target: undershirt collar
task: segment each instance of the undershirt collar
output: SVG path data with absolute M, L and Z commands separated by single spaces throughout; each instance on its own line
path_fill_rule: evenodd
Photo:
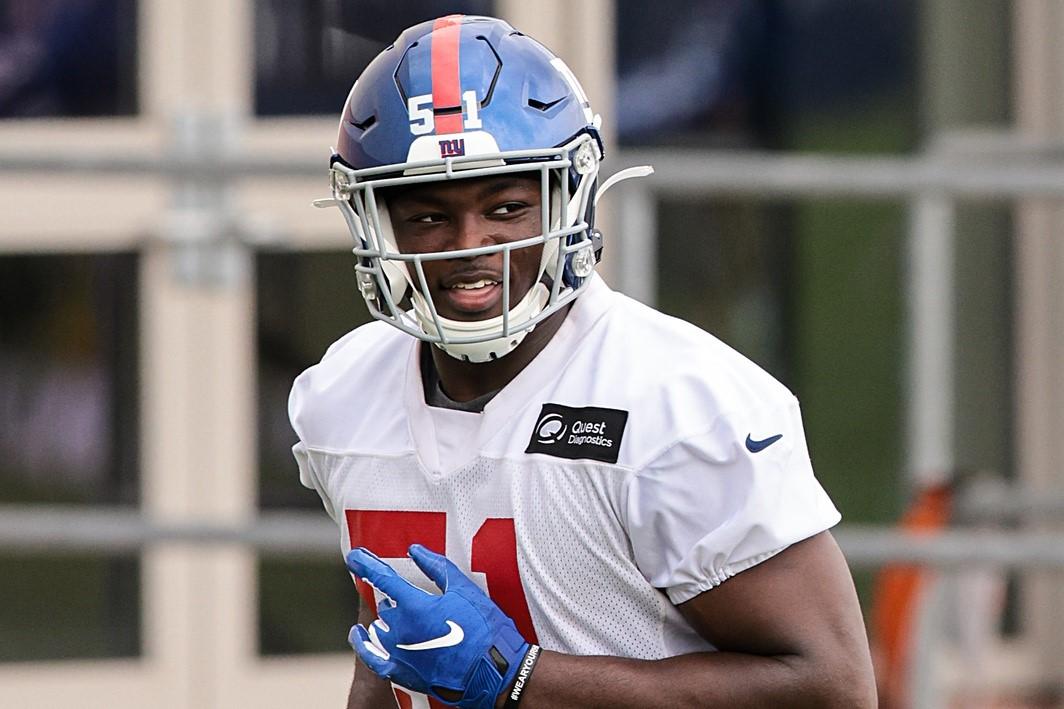
M 474 413 L 482 413 L 488 402 L 492 400 L 500 390 L 496 389 L 472 400 L 461 402 L 450 398 L 442 389 L 438 372 L 435 366 L 427 343 L 421 343 L 420 348 L 419 358 L 426 405 L 434 407 Z

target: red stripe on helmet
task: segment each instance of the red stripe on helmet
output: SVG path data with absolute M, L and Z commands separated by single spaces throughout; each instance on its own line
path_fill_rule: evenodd
M 461 110 L 461 96 L 459 54 L 461 31 L 461 15 L 450 15 L 436 20 L 433 25 L 431 51 L 432 87 L 433 108 L 437 111 L 435 118 L 436 134 L 460 133 L 463 129 L 463 116 Z M 458 112 L 441 115 L 437 112 L 444 108 L 459 108 Z

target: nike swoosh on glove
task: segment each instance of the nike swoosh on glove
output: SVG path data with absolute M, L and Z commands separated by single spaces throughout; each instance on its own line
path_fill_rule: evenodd
M 365 548 L 354 549 L 346 556 L 348 570 L 385 595 L 377 606 L 378 618 L 367 628 L 357 624 L 350 630 L 349 641 L 360 658 L 374 673 L 403 687 L 432 696 L 445 703 L 468 709 L 492 709 L 498 696 L 513 682 L 523 657 L 530 646 L 517 630 L 512 620 L 450 560 L 419 545 L 411 545 L 408 556 L 442 591 L 441 595 L 430 594 L 406 581 L 387 564 Z

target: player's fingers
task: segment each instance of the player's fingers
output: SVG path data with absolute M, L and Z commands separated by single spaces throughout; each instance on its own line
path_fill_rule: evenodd
M 381 618 L 383 613 L 393 611 L 396 607 L 395 601 L 385 595 L 377 604 L 376 609 L 378 618 Z
M 395 601 L 399 603 L 404 595 L 415 588 L 399 575 L 386 563 L 361 546 L 349 552 L 346 558 L 346 563 L 349 571 L 365 581 Z
M 399 608 L 395 607 L 386 599 L 383 599 L 378 603 L 377 610 L 377 618 L 368 629 L 372 632 L 375 625 L 380 632 L 389 632 L 398 625 L 402 625 L 403 619 L 403 615 Z
M 363 626 L 356 625 L 351 628 L 348 639 L 350 644 L 363 663 L 372 671 L 380 677 L 387 679 L 392 666 L 389 653 L 373 639 Z
M 419 544 L 414 544 L 409 547 L 408 553 L 410 557 L 426 576 L 436 584 L 442 591 L 446 591 L 449 583 L 454 583 L 458 577 L 465 579 L 464 574 L 445 556 L 436 553 Z

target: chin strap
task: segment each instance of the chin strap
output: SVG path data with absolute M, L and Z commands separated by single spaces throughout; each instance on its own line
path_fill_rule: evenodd
M 599 188 L 595 197 L 594 203 L 597 207 L 598 202 L 608 189 L 622 181 L 628 179 L 648 176 L 654 172 L 654 168 L 648 165 L 630 167 L 619 171 L 610 176 Z
M 470 343 L 433 343 L 439 348 L 456 359 L 479 363 L 501 358 L 516 348 L 533 328 L 529 327 L 509 334 Z M 512 326 L 520 326 L 532 319 L 542 311 L 549 297 L 549 289 L 541 282 L 532 287 L 517 305 L 509 310 L 508 320 Z M 458 321 L 437 316 L 446 337 L 460 338 L 501 331 L 503 320 L 501 315 L 486 320 L 472 321 Z M 415 314 L 424 332 L 432 336 L 440 336 L 426 299 L 418 290 L 413 290 L 412 297 Z

